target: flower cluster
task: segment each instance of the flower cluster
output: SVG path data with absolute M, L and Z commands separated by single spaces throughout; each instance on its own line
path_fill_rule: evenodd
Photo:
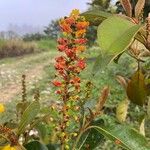
M 87 41 L 88 40 L 84 38 L 86 32 L 86 28 L 89 26 L 89 22 L 86 22 L 84 17 L 79 16 L 79 11 L 77 10 L 73 10 L 69 17 L 65 17 L 65 18 L 60 20 L 60 27 L 63 34 L 63 37 L 59 38 L 58 41 L 58 45 L 57 47 L 59 51 L 64 53 L 65 55 L 60 56 L 56 58 L 55 68 L 57 71 L 57 76 L 61 77 L 62 80 L 61 81 L 55 80 L 53 83 L 54 85 L 58 87 L 62 87 L 64 83 L 64 81 L 69 81 L 70 84 L 74 85 L 77 90 L 80 86 L 80 79 L 78 76 L 79 73 L 86 67 L 86 63 L 84 59 L 79 57 L 80 53 L 85 51 L 86 47 L 85 45 Z M 57 93 L 61 93 L 63 91 L 57 91 Z M 68 77 L 68 73 L 69 75 L 69 80 Z
M 79 91 L 80 93 L 80 88 L 81 80 L 79 76 L 80 72 L 85 69 L 86 65 L 86 63 L 85 58 L 80 54 L 86 50 L 86 46 L 85 45 L 87 41 L 85 37 L 87 27 L 89 26 L 89 22 L 85 21 L 85 18 L 79 15 L 79 11 L 75 9 L 71 13 L 69 17 L 65 17 L 59 22 L 62 33 L 61 37 L 58 40 L 58 47 L 57 45 L 58 51 L 59 51 L 63 54 L 62 55 L 56 58 L 55 68 L 56 70 L 56 78 L 53 82 L 53 85 L 57 87 L 59 89 L 55 92 L 60 95 L 61 98 L 63 103 L 61 113 L 62 111 L 62 116 L 60 124 L 61 135 L 60 140 L 62 145 L 66 145 L 66 141 L 68 141 L 69 137 L 68 133 L 67 132 L 67 128 L 69 125 L 69 121 L 72 116 L 69 113 L 69 109 L 72 111 L 78 111 L 74 108 L 78 107 L 77 102 L 74 102 L 78 100 L 79 100 L 78 95 Z M 78 118 L 75 115 L 74 118 Z

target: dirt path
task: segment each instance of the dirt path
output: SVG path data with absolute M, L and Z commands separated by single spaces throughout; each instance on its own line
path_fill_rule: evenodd
M 19 93 L 21 92 L 21 81 L 15 84 L 12 84 L 12 83 L 9 85 L 8 85 L 4 88 L 0 90 L 0 102 L 6 102 L 11 101 L 11 99 Z M 42 76 L 42 74 L 44 66 L 42 64 L 41 66 L 37 66 L 37 67 L 31 70 L 28 70 L 30 71 L 26 73 L 26 81 L 28 84 L 31 80 L 32 82 L 33 83 L 38 80 L 38 77 L 41 76 Z M 21 77 L 20 78 L 21 80 Z
M 29 68 L 26 70 L 26 68 L 22 68 L 23 72 L 21 70 L 17 76 L 17 77 L 11 78 L 16 81 L 10 81 L 6 82 L 5 86 L 1 86 L 0 89 L 0 102 L 6 103 L 7 102 L 11 101 L 15 96 L 21 92 L 21 77 L 22 73 L 24 74 L 25 72 L 26 78 L 26 83 L 29 84 L 33 84 L 39 80 L 40 79 L 41 79 L 44 73 L 44 70 L 43 70 L 45 66 L 49 64 L 55 62 L 53 61 L 55 60 L 51 59 L 46 60 L 46 59 L 41 63 L 38 62 L 38 63 L 33 66 L 35 67 Z M 15 67 L 17 67 L 16 62 L 15 60 L 14 65 L 15 63 Z M 14 70 L 14 67 L 12 64 L 10 64 L 13 68 Z M 24 63 L 26 63 L 25 61 Z

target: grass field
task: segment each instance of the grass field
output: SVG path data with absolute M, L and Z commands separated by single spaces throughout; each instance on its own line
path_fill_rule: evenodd
M 55 99 L 54 91 L 51 86 L 51 82 L 54 77 L 54 59 L 58 54 L 56 49 L 56 45 L 53 41 L 43 40 L 37 43 L 41 49 L 40 53 L 30 54 L 18 57 L 9 58 L 1 59 L 0 62 L 0 102 L 5 102 L 8 107 L 5 107 L 11 111 L 8 111 L 10 118 L 4 118 L 4 120 L 13 118 L 12 112 L 15 105 L 15 102 L 21 100 L 21 78 L 22 74 L 26 74 L 26 81 L 28 97 L 31 101 L 35 88 L 39 88 L 41 97 L 41 102 L 53 100 Z M 126 69 L 128 67 L 126 62 L 122 61 L 120 65 L 113 64 L 108 68 L 107 68 L 93 76 L 92 70 L 96 57 L 99 53 L 99 49 L 95 47 L 88 49 L 86 53 L 84 54 L 87 58 L 87 68 L 82 72 L 81 76 L 84 81 L 92 81 L 95 87 L 93 89 L 93 97 L 87 101 L 87 105 L 94 105 L 93 100 L 98 100 L 99 92 L 105 85 L 109 85 L 111 88 L 111 94 L 109 100 L 107 104 L 108 108 L 113 110 L 113 109 L 119 100 L 123 100 L 124 94 L 123 89 L 119 87 L 115 79 L 115 75 L 118 74 L 127 75 Z M 123 67 L 121 66 L 126 64 L 126 68 Z

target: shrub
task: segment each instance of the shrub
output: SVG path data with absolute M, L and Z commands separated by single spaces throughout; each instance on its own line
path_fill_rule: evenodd
M 44 35 L 40 33 L 36 33 L 32 34 L 28 34 L 24 35 L 23 40 L 26 41 L 38 41 L 45 38 L 45 35 Z
M 33 42 L 25 42 L 21 40 L 17 39 L 18 40 L 14 39 L 16 40 L 10 40 L 1 42 L 0 47 L 0 58 L 8 57 L 19 56 L 26 54 L 32 53 L 36 51 L 37 49 L 37 44 Z

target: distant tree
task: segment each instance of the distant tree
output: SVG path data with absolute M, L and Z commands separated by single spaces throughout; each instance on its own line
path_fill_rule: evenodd
M 19 37 L 17 33 L 11 30 L 10 30 L 6 32 L 7 36 L 7 39 L 11 39 L 18 38 Z
M 46 37 L 44 36 L 46 35 L 39 33 L 34 33 L 30 34 L 27 34 L 23 36 L 23 40 L 26 41 L 38 41 Z
M 48 26 L 46 27 L 45 28 L 44 33 L 49 37 L 55 39 L 57 38 L 60 31 L 59 22 L 59 20 L 52 20 Z
M 87 4 L 89 5 L 93 8 L 91 9 L 99 9 L 103 11 L 108 11 L 108 9 L 110 6 L 111 0 L 92 0 L 92 2 Z

